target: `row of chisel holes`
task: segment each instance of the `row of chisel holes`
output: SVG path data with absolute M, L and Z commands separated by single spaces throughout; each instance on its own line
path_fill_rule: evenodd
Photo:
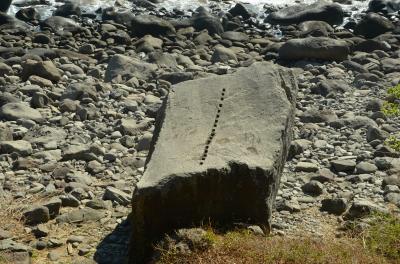
M 223 103 L 225 96 L 226 89 L 224 88 L 223 87 L 221 94 L 220 102 L 219 103 L 217 112 L 211 132 L 206 142 L 205 148 L 203 154 L 201 158 L 200 165 L 203 165 L 208 155 L 208 152 L 213 139 L 214 139 L 219 120 L 221 114 L 222 106 L 223 108 Z

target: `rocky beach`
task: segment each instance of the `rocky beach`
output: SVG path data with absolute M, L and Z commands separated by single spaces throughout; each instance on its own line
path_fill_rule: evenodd
M 161 237 L 154 230 L 169 232 L 172 225 L 176 229 L 200 226 L 203 215 L 259 233 L 285 237 L 310 235 L 340 237 L 345 224 L 376 212 L 400 215 L 400 3 L 394 0 L 311 2 L 242 3 L 237 1 L 164 1 L 160 0 L 74 1 L 20 0 L 0 2 L 0 263 L 147 263 L 136 258 L 135 235 Z M 189 251 L 190 243 L 181 241 L 178 248 Z M 155 264 L 158 256 L 150 256 Z

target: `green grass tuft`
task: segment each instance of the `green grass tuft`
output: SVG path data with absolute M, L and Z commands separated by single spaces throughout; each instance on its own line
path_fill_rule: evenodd
M 400 139 L 399 139 L 395 136 L 390 136 L 390 137 L 386 139 L 385 144 L 393 149 L 397 151 L 400 151 Z
M 392 87 L 388 89 L 387 94 L 390 99 L 387 99 L 390 101 L 385 101 L 381 109 L 384 115 L 390 117 L 396 116 L 400 116 L 400 106 L 398 102 L 395 102 L 399 100 L 400 100 L 400 83 L 399 85 Z
M 386 214 L 375 214 L 370 223 L 370 227 L 366 231 L 364 235 L 364 240 L 366 245 L 369 250 L 383 256 L 396 263 L 400 263 L 400 219 L 394 216 Z
M 398 85 L 388 89 L 388 95 L 392 96 L 396 99 L 400 99 L 400 84 L 398 84 Z
M 396 103 L 384 102 L 382 107 L 382 111 L 385 116 L 391 117 L 396 116 L 400 116 L 400 106 L 397 104 Z

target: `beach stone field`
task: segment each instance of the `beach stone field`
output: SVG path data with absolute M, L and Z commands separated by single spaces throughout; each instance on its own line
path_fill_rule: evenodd
M 363 9 L 353 0 L 322 1 L 287 5 L 255 5 L 229 1 L 208 1 L 193 9 L 165 8 L 161 0 L 114 1 L 112 5 L 89 11 L 81 7 L 91 1 L 58 3 L 30 0 L 0 1 L 0 263 L 32 264 L 63 263 L 90 264 L 158 263 L 152 246 L 163 240 L 166 233 L 175 232 L 181 248 L 189 251 L 187 237 L 195 236 L 204 223 L 209 221 L 218 226 L 241 226 L 257 234 L 280 236 L 308 235 L 321 237 L 329 233 L 339 236 L 346 223 L 372 212 L 400 213 L 400 85 L 400 4 L 393 0 L 371 0 Z M 40 11 L 47 7 L 51 12 L 50 16 Z

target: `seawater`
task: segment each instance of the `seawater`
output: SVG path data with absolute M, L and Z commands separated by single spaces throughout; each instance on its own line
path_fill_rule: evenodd
M 317 0 L 241 0 L 233 0 L 228 2 L 226 1 L 222 2 L 227 9 L 238 2 L 249 3 L 258 7 L 261 13 L 262 8 L 265 4 L 277 6 L 281 7 L 295 5 L 301 3 L 309 4 L 314 2 Z M 214 1 L 206 0 L 165 0 L 157 6 L 170 10 L 177 8 L 183 10 L 195 9 L 200 6 L 206 6 L 212 3 Z M 88 13 L 92 13 L 100 8 L 104 8 L 114 6 L 116 0 L 69 0 L 79 4 L 84 12 Z M 35 5 L 42 16 L 44 18 L 51 16 L 56 7 L 63 4 L 64 1 L 47 0 L 51 5 Z M 364 0 L 361 1 L 355 0 L 352 5 L 341 5 L 345 10 L 354 14 L 352 15 L 359 13 L 367 8 L 368 1 Z M 25 0 L 14 0 L 9 12 L 11 14 L 15 14 L 20 9 L 21 3 L 25 2 Z M 123 8 L 128 8 L 132 6 L 131 1 L 125 0 L 127 1 L 118 1 L 123 4 Z

